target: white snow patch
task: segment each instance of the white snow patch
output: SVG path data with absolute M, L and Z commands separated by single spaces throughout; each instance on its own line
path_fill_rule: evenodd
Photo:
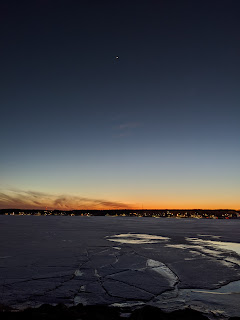
M 78 268 L 76 271 L 75 269 L 74 275 L 78 277 L 82 276 L 83 274 Z
M 171 238 L 161 236 L 145 234 L 141 234 L 129 233 L 127 234 L 122 234 L 114 235 L 110 237 L 107 237 L 107 240 L 120 243 L 139 244 L 143 244 L 156 243 L 169 240 Z
M 94 274 L 95 276 L 99 278 L 100 276 L 98 273 L 97 269 L 95 269 Z

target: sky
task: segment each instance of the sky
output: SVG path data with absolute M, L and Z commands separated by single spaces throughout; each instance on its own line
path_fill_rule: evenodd
M 0 208 L 67 209 L 178 208 L 240 209 L 240 2 L 236 0 L 179 0 L 65 1 L 38 0 L 30 1 L 2 0 L 0 4 L 0 62 L 1 66 L 0 79 Z

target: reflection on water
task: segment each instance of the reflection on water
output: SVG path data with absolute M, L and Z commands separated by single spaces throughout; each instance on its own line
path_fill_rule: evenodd
M 173 291 L 168 291 L 158 296 L 154 301 L 153 305 L 157 306 L 163 310 L 167 311 L 171 311 L 183 308 L 187 305 L 191 308 L 199 311 L 206 314 L 210 320 L 216 319 L 225 320 L 230 316 L 235 317 L 239 316 L 240 287 L 240 280 L 229 283 L 217 289 L 212 290 L 200 289 L 181 289 Z
M 122 234 L 114 235 L 110 237 L 107 237 L 107 240 L 115 242 L 133 244 L 143 244 L 156 243 L 169 240 L 171 238 L 160 236 L 146 234 L 142 234 L 128 233 L 126 234 Z
M 189 252 L 191 252 L 193 256 L 193 259 L 196 255 L 198 256 L 206 254 L 208 254 L 215 257 L 221 257 L 222 253 L 220 252 L 215 251 L 217 250 L 212 250 L 203 246 L 195 245 L 191 245 L 173 244 L 167 244 L 166 247 L 172 248 L 185 249 L 185 250 L 189 249 Z M 203 252 L 204 254 L 202 254 Z M 198 252 L 199 251 L 201 252 Z
M 239 256 L 240 254 L 240 243 L 227 242 L 208 240 L 204 240 L 197 238 L 186 238 L 186 240 L 191 242 L 195 244 L 202 245 L 206 245 L 211 246 L 217 249 L 228 250 L 236 252 Z
M 230 283 L 226 285 L 221 287 L 221 288 L 215 290 L 215 292 L 228 293 L 228 294 L 235 293 L 240 293 L 240 280 L 236 281 Z
M 209 240 L 205 240 L 197 238 L 184 238 L 191 244 L 166 244 L 166 247 L 187 250 L 192 253 L 193 257 L 197 255 L 201 255 L 205 254 L 218 259 L 217 261 L 222 264 L 231 267 L 233 263 L 240 265 L 240 258 L 232 256 L 233 253 L 240 256 L 240 243 L 226 242 Z
M 196 289 L 190 290 L 193 292 L 203 293 L 210 294 L 240 294 L 240 280 L 236 281 L 235 281 L 221 287 L 217 289 L 210 290 L 206 290 Z
M 197 236 L 204 237 L 208 237 L 212 238 L 217 239 L 221 238 L 221 236 L 212 235 L 208 234 L 197 234 Z
M 179 280 L 177 275 L 165 264 L 160 261 L 151 259 L 147 259 L 146 264 L 146 270 L 150 269 L 158 274 L 168 280 L 170 286 L 169 290 L 160 295 L 156 296 L 154 300 L 150 304 L 157 306 L 168 311 L 179 309 L 188 305 L 194 309 L 207 313 L 210 319 L 211 315 L 220 319 L 224 319 L 230 312 L 232 316 L 238 315 L 238 302 L 240 298 L 240 280 L 232 282 L 216 289 L 212 290 L 198 288 L 192 289 L 182 289 L 178 288 L 178 284 Z M 178 243 L 174 244 L 170 242 L 170 238 L 156 235 L 132 233 L 114 235 L 110 237 L 105 237 L 110 241 L 117 242 L 121 244 L 146 244 L 163 243 L 164 247 L 175 248 L 181 250 L 188 250 L 191 255 L 184 260 L 194 260 L 200 256 L 209 257 L 214 258 L 215 262 L 223 264 L 229 267 L 233 267 L 233 263 L 240 265 L 240 243 L 224 242 L 217 240 L 217 236 L 211 236 L 210 240 L 201 239 L 201 237 L 210 237 L 210 235 L 198 235 L 200 238 L 185 238 L 184 243 Z M 137 306 L 138 302 L 125 301 L 124 303 L 114 304 L 120 306 Z M 120 247 L 113 247 L 115 249 L 119 251 Z

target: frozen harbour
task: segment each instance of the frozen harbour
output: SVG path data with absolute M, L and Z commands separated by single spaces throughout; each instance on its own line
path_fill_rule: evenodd
M 239 234 L 240 220 L 220 220 L 196 219 L 108 217 L 8 216 L 0 216 L 0 303 L 20 308 L 48 303 L 55 304 L 61 302 L 70 305 L 81 303 L 86 305 L 101 304 L 120 306 L 139 306 L 147 304 L 160 307 L 161 309 L 170 311 L 188 306 L 206 313 L 211 317 L 223 318 L 231 316 L 240 316 L 240 239 Z

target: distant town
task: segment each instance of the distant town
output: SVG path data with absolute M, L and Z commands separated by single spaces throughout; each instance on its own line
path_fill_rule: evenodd
M 208 219 L 240 219 L 240 210 L 228 210 L 230 209 L 212 210 L 198 209 L 184 210 L 172 209 L 174 210 L 166 209 L 125 209 L 103 210 L 72 210 L 68 211 L 58 210 L 44 210 L 4 209 L 0 209 L 0 215 L 23 216 L 27 215 L 38 216 L 85 216 L 89 217 L 94 216 L 104 216 L 117 217 L 121 216 L 126 217 L 149 217 L 158 218 L 162 217 L 169 218 L 185 218 Z

